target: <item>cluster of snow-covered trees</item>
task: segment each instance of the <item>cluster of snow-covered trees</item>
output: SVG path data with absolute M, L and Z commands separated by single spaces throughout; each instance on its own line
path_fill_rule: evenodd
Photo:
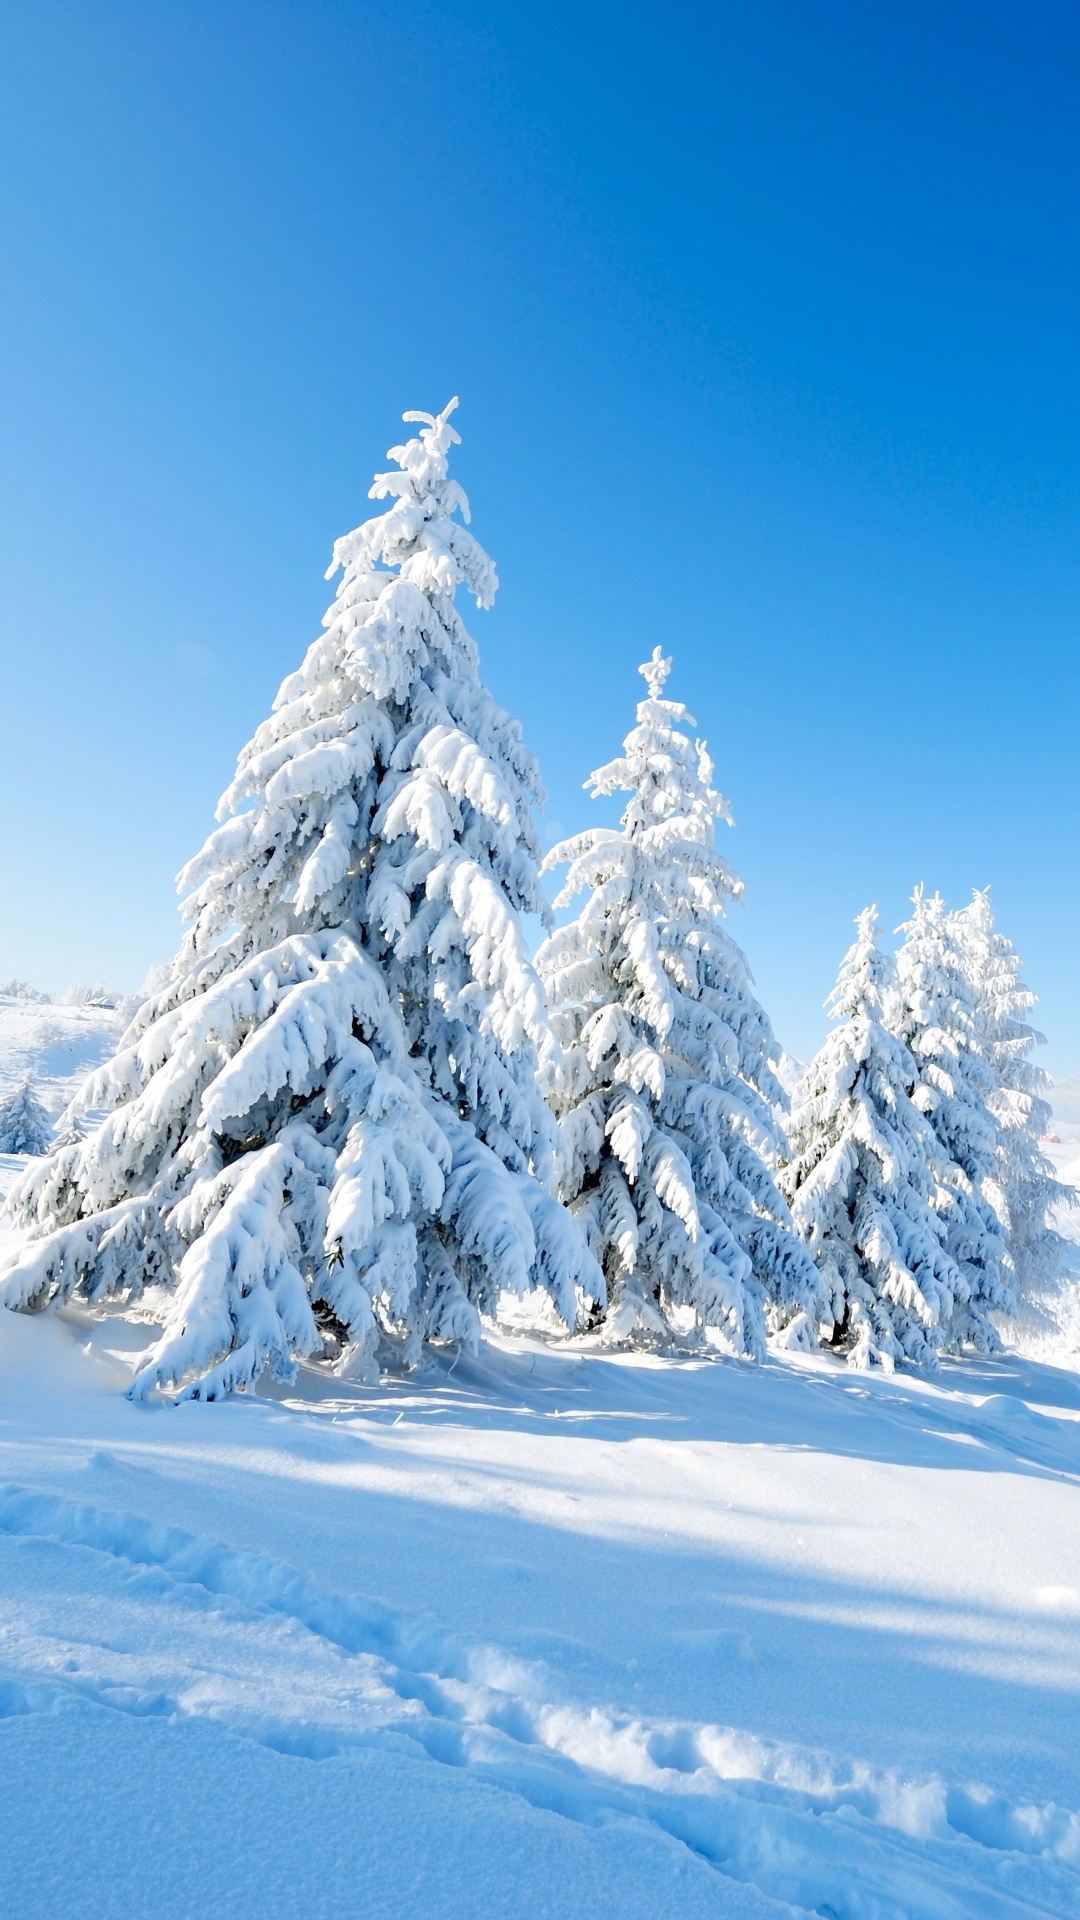
M 330 571 L 342 577 L 321 634 L 243 753 L 209 841 L 180 876 L 188 932 L 175 959 L 153 979 L 113 1059 L 86 1081 L 48 1154 L 29 1165 L 8 1205 L 22 1232 L 0 1276 L 4 1304 L 32 1308 L 72 1296 L 112 1304 L 143 1297 L 162 1329 L 132 1388 L 212 1397 L 314 1357 L 357 1379 L 417 1359 L 426 1340 L 472 1344 L 505 1295 L 539 1294 L 564 1328 L 597 1328 L 604 1339 L 693 1337 L 759 1356 L 770 1333 L 786 1344 L 833 1340 L 857 1362 L 931 1359 L 941 1348 L 995 1343 L 992 1318 L 1052 1279 L 1060 1253 L 1047 1216 L 1058 1195 L 1036 1144 L 1045 1117 L 1016 955 L 996 931 L 985 895 L 958 916 L 920 894 L 895 965 L 876 949 L 873 910 L 864 915 L 832 1002 L 838 1025 L 799 1088 L 789 1136 L 775 1040 L 724 912 L 742 884 L 713 846 L 716 821 L 730 818 L 686 709 L 664 693 L 670 664 L 658 647 L 642 669 L 647 689 L 621 755 L 589 778 L 593 792 L 629 795 L 619 827 L 595 829 L 553 848 L 544 865 L 569 867 L 558 903 L 580 901 L 577 917 L 552 932 L 534 820 L 542 783 L 518 727 L 485 689 L 455 593 L 492 604 L 496 570 L 468 528 L 468 501 L 448 471 L 454 401 L 440 415 L 406 414 L 419 428 L 370 491 L 390 506 L 336 543 Z M 550 931 L 531 958 L 524 916 L 539 915 Z M 85 1136 L 79 1119 L 98 1108 L 107 1118 Z
M 103 984 L 89 985 L 79 983 L 71 986 L 62 994 L 60 1004 L 66 1006 L 84 1006 L 109 1009 L 122 1008 L 125 1004 L 124 996 L 114 993 Z M 7 998 L 35 1005 L 53 1004 L 51 995 L 35 988 L 27 981 L 13 978 L 0 984 L 0 999 Z
M 854 1365 L 932 1360 L 942 1349 L 995 1349 L 1000 1339 L 992 1315 L 1012 1315 L 1021 1301 L 1033 1308 L 1053 1293 L 1065 1269 L 1066 1244 L 1049 1222 L 1054 1207 L 1070 1198 L 1038 1146 L 1050 1113 L 1041 1091 L 1049 1082 L 1028 1056 L 1040 1038 L 1023 1017 L 1033 1004 L 1012 945 L 996 931 L 987 893 L 976 892 L 969 907 L 954 913 L 918 888 L 895 960 L 877 948 L 877 908 L 864 910 L 829 1003 L 837 1024 L 796 1089 L 790 1126 L 791 1156 L 780 1177 L 795 1220 L 829 1290 L 833 1341 L 846 1348 Z

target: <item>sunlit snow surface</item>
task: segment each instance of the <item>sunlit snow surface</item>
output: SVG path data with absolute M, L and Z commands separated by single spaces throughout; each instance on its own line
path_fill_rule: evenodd
M 533 1331 L 490 1338 L 479 1361 L 447 1356 L 428 1373 L 361 1390 L 302 1371 L 294 1388 L 213 1405 L 132 1407 L 121 1391 L 152 1330 L 133 1321 L 0 1315 L 0 1914 L 30 1920 L 218 1916 L 269 1920 L 606 1920 L 819 1914 L 846 1920 L 954 1920 L 954 1916 L 1080 1915 L 1080 1373 L 1019 1357 L 945 1366 L 937 1379 L 854 1375 L 826 1357 L 776 1356 L 763 1365 L 605 1356 L 584 1342 L 558 1348 Z
M 108 1057 L 115 1046 L 123 1016 L 114 1009 L 96 1006 L 35 1003 L 0 994 L 0 1097 L 30 1075 L 38 1095 L 53 1116 L 61 1110 L 88 1071 Z
M 283 1397 L 143 1410 L 119 1392 L 148 1330 L 128 1323 L 0 1316 L 0 1794 L 6 1811 L 0 1913 L 105 1917 L 168 1913 L 279 1916 L 628 1916 L 814 1913 L 851 1917 L 1080 1913 L 1080 1377 L 1015 1359 L 946 1369 L 938 1381 L 854 1377 L 824 1358 L 741 1365 L 553 1352 L 536 1336 L 494 1339 L 480 1358 L 375 1389 L 331 1388 L 307 1374 Z

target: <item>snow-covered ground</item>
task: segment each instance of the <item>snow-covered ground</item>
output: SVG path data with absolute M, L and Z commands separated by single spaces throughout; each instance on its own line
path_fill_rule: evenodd
M 0 1097 L 30 1075 L 38 1095 L 52 1115 L 60 1111 L 84 1075 L 108 1056 L 115 1045 L 124 1016 L 116 1009 L 93 1005 L 72 1005 L 35 1002 L 0 993 Z
M 371 1390 L 325 1385 L 302 1373 L 296 1389 L 208 1406 L 134 1408 L 120 1392 L 147 1329 L 61 1317 L 0 1319 L 0 1591 L 0 1790 L 8 1819 L 0 1863 L 0 1911 L 21 1916 L 204 1915 L 440 1917 L 635 1916 L 1010 1916 L 1080 1912 L 1080 1378 L 1016 1359 L 946 1367 L 938 1381 L 855 1377 L 823 1357 L 745 1365 L 555 1352 L 534 1335 L 494 1339 L 480 1358 Z
M 482 1352 L 365 1390 L 301 1371 L 295 1386 L 212 1405 L 133 1407 L 122 1392 L 151 1329 L 67 1312 L 39 1318 L 0 1314 L 0 1786 L 0 1914 L 31 1920 L 255 1915 L 274 1920 L 613 1920 L 812 1914 L 866 1920 L 1080 1914 L 1080 1373 L 1019 1357 L 946 1365 L 937 1379 L 854 1375 L 827 1357 L 775 1356 L 765 1364 L 620 1356 L 526 1332 L 491 1337 Z M 30 1070 L 49 1106 L 111 1042 L 115 1016 L 96 1008 L 0 1007 L 0 1088 Z M 1080 1182 L 1080 1153 L 1052 1147 L 1060 1169 Z

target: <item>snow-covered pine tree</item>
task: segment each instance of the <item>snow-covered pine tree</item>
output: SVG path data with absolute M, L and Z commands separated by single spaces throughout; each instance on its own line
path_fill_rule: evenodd
M 957 1302 L 949 1331 L 951 1345 L 971 1344 L 981 1351 L 995 1351 L 1001 1343 L 988 1314 L 1015 1312 L 1010 1261 L 1001 1224 L 1005 1209 L 996 1176 L 1000 1133 L 990 1107 L 994 1078 L 983 1054 L 973 999 L 951 919 L 939 894 L 928 898 L 920 885 L 913 895 L 913 916 L 900 930 L 907 936 L 897 954 L 898 991 L 891 1026 L 913 1055 L 917 1076 L 912 1098 L 933 1129 L 942 1155 L 939 1206 L 945 1228 L 945 1246 L 967 1282 L 969 1299 Z
M 447 470 L 454 401 L 440 415 L 406 414 L 422 431 L 390 454 L 398 470 L 377 477 L 370 494 L 394 503 L 336 544 L 330 571 L 344 574 L 324 628 L 246 749 L 219 811 L 225 821 L 179 878 L 191 931 L 135 1016 L 113 1060 L 90 1079 L 71 1110 L 110 1109 L 95 1135 L 67 1143 L 17 1188 L 12 1209 L 32 1236 L 11 1258 L 0 1296 L 10 1306 L 34 1306 L 76 1291 L 93 1302 L 163 1285 L 169 1303 L 161 1336 L 133 1382 L 133 1394 L 188 1382 L 187 1394 L 208 1397 L 255 1382 L 266 1366 L 288 1378 L 298 1357 L 336 1354 L 353 1377 L 371 1377 L 381 1338 L 398 1339 L 411 1359 L 424 1337 L 473 1341 L 479 1311 L 495 1312 L 500 1293 L 543 1285 L 566 1321 L 604 1286 L 578 1230 L 550 1192 L 556 1128 L 537 1088 L 537 1068 L 557 1055 L 520 917 L 547 910 L 537 874 L 532 805 L 541 788 L 518 728 L 479 681 L 476 650 L 454 603 L 461 583 L 486 608 L 498 586 L 492 562 L 467 529 L 468 501 Z
M 931 1125 L 910 1097 L 919 1076 L 910 1052 L 887 1027 L 896 999 L 894 964 L 878 949 L 876 906 L 857 915 L 857 938 L 845 956 L 827 1005 L 836 1024 L 795 1091 L 790 1131 L 792 1156 L 779 1178 L 795 1221 L 819 1269 L 832 1302 L 834 1345 L 846 1352 L 849 1365 L 863 1368 L 877 1362 L 890 1370 L 898 1360 L 936 1364 L 936 1354 L 950 1337 L 957 1302 L 966 1303 L 970 1287 L 945 1248 L 945 1226 L 934 1202 L 944 1196 L 938 1175 L 943 1157 Z
M 772 1174 L 783 1148 L 774 1108 L 787 1104 L 771 1068 L 779 1053 L 768 1020 L 755 998 L 746 959 L 723 924 L 726 904 L 743 886 L 713 846 L 715 821 L 731 819 L 726 803 L 712 788 L 709 755 L 681 729 L 694 723 L 682 704 L 663 697 L 670 664 L 658 647 L 641 672 L 649 688 L 620 757 L 592 774 L 586 784 L 595 795 L 630 792 L 620 829 L 591 829 L 551 849 L 544 866 L 570 865 L 558 906 L 588 893 L 578 918 L 549 935 L 536 956 L 564 1057 L 549 1073 L 549 1098 L 562 1124 L 565 1158 L 561 1190 L 605 1272 L 611 1299 L 604 1327 L 606 1338 L 663 1337 L 695 1325 L 717 1328 L 734 1351 L 762 1354 L 770 1306 L 779 1325 L 801 1320 L 809 1338 L 826 1309 L 821 1281 L 795 1235 Z
M 1022 962 L 1011 942 L 997 930 L 988 890 L 974 890 L 971 903 L 952 917 L 953 931 L 972 993 L 980 1046 L 995 1081 L 987 1102 L 998 1127 L 997 1184 L 1004 1203 L 1004 1221 L 1019 1300 L 1037 1304 L 1057 1291 L 1070 1266 L 1070 1244 L 1051 1226 L 1050 1215 L 1057 1206 L 1076 1204 L 1074 1190 L 1057 1181 L 1039 1142 L 1050 1126 L 1051 1109 L 1045 1097 L 1051 1078 L 1028 1058 L 1034 1046 L 1046 1043 L 1026 1018 L 1037 999 L 1022 979 Z
M 53 1133 L 53 1127 L 46 1110 L 34 1091 L 31 1079 L 28 1075 L 15 1090 L 0 1102 L 0 1153 L 40 1156 L 47 1152 Z

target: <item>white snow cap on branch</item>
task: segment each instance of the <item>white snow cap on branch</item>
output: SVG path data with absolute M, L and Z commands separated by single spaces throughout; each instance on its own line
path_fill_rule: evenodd
M 607 1339 L 658 1338 L 713 1327 L 732 1352 L 762 1354 L 770 1310 L 776 1324 L 812 1330 L 827 1309 L 819 1276 L 791 1229 L 788 1211 L 772 1177 L 784 1147 L 775 1114 L 785 1099 L 771 1068 L 780 1051 L 754 994 L 746 959 L 723 924 L 726 904 L 743 886 L 712 844 L 717 820 L 731 821 L 727 804 L 712 787 L 712 766 L 704 745 L 682 730 L 695 724 L 684 706 L 664 695 L 671 664 L 659 647 L 640 669 L 648 688 L 621 756 L 589 776 L 592 793 L 629 792 L 620 829 L 593 828 L 551 849 L 544 867 L 570 866 L 557 906 L 587 895 L 577 918 L 548 936 L 537 956 L 564 1056 L 547 1067 L 549 1098 L 562 1123 L 565 1159 L 560 1190 L 604 1270 L 612 1300 L 603 1323 Z
M 162 1335 L 137 1376 L 134 1392 L 177 1386 L 206 1397 L 254 1382 L 267 1366 L 287 1378 L 301 1356 L 335 1357 L 354 1375 L 370 1376 L 388 1351 L 412 1361 L 425 1338 L 475 1342 L 479 1312 L 495 1313 L 501 1292 L 543 1286 L 569 1325 L 583 1301 L 603 1298 L 603 1279 L 579 1232 L 551 1194 L 557 1129 L 536 1086 L 539 1066 L 554 1073 L 560 1057 L 521 922 L 526 912 L 546 916 L 533 816 L 541 781 L 518 728 L 479 681 L 476 649 L 454 601 L 459 585 L 488 607 L 498 586 L 493 564 L 466 526 L 467 500 L 447 471 L 455 400 L 440 414 L 408 413 L 421 432 L 389 453 L 396 470 L 376 477 L 371 496 L 393 504 L 336 543 L 331 570 L 343 576 L 319 637 L 242 754 L 210 840 L 180 876 L 188 937 L 135 1016 L 113 1060 L 89 1080 L 71 1111 L 110 1109 L 101 1130 L 84 1141 L 74 1131 L 14 1192 L 11 1211 L 30 1235 L 8 1258 L 1 1296 L 9 1306 L 33 1306 L 78 1292 L 88 1300 L 131 1297 L 159 1285 L 167 1302 Z

